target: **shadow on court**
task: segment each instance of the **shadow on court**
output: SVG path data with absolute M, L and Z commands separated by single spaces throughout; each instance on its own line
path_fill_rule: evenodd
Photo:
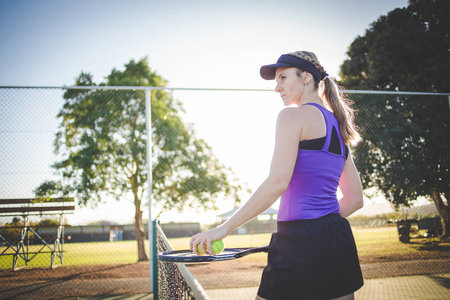
M 360 290 L 355 293 L 355 299 L 366 300 L 445 300 L 450 299 L 450 292 L 449 288 L 450 274 L 441 274 L 443 275 L 425 276 L 427 275 L 415 276 L 407 276 L 371 279 L 365 280 L 365 284 Z M 208 295 L 211 297 L 211 300 L 223 300 L 227 299 L 240 300 L 245 300 L 254 299 L 257 292 L 257 287 L 251 287 L 247 288 L 225 289 L 219 289 L 207 290 Z
M 24 269 L 14 272 L 0 272 L 0 299 L 107 299 L 148 300 L 154 298 L 150 294 L 148 264 L 144 263 L 139 264 L 104 266 L 92 267 L 88 270 L 77 267 L 49 269 Z M 371 300 L 376 299 L 384 300 L 395 299 L 401 300 L 428 299 L 450 299 L 450 259 L 413 260 L 367 264 L 362 265 L 365 282 L 364 287 L 356 293 L 357 299 Z M 262 270 L 262 266 L 256 265 L 244 266 L 241 261 L 227 261 L 227 272 L 219 276 L 210 276 L 211 266 L 220 271 L 219 262 L 213 264 L 198 264 L 195 268 L 189 267 L 190 271 L 203 286 L 212 300 L 229 299 L 237 300 L 242 299 L 254 299 Z M 243 286 L 239 287 L 233 286 L 236 282 L 235 278 Z M 237 263 L 234 268 L 230 264 Z

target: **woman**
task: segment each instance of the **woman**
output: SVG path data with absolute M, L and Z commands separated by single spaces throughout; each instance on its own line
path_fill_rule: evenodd
M 275 64 L 263 66 L 260 71 L 262 77 L 267 80 L 275 79 L 277 83 L 275 91 L 279 93 L 285 105 L 290 107 L 283 109 L 278 116 L 276 131 L 276 142 L 269 175 L 248 201 L 230 218 L 220 226 L 192 237 L 190 243 L 190 249 L 197 253 L 197 244 L 205 252 L 212 253 L 211 242 L 224 238 L 235 229 L 266 210 L 281 196 L 277 227 L 277 232 L 273 234 L 269 247 L 268 264 L 264 270 L 256 299 L 354 299 L 353 293 L 363 285 L 363 281 L 354 239 L 348 221 L 344 219 L 363 206 L 362 188 L 356 168 L 347 145 L 358 141 L 360 137 L 353 122 L 353 112 L 340 93 L 337 86 L 320 64 L 314 53 L 302 51 L 292 53 L 282 55 Z M 336 194 L 338 185 L 343 196 L 338 200 Z

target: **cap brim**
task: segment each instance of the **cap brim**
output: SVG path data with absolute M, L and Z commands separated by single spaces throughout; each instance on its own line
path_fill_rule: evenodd
M 260 72 L 261 77 L 266 80 L 271 80 L 275 79 L 275 76 L 276 68 L 287 67 L 292 67 L 292 65 L 284 63 L 275 63 L 277 64 L 266 65 L 261 67 Z

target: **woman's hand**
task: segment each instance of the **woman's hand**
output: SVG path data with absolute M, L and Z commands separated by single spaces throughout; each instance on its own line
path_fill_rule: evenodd
M 197 246 L 199 245 L 200 250 L 205 254 L 214 255 L 211 245 L 213 241 L 220 240 L 224 239 L 228 234 L 221 225 L 213 229 L 203 232 L 197 234 L 191 237 L 189 244 L 190 250 L 194 252 L 195 254 L 200 255 L 198 251 Z

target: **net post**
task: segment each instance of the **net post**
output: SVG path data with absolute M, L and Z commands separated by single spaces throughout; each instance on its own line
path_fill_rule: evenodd
M 158 281 L 154 277 L 155 272 L 157 272 L 155 265 L 158 262 L 155 260 L 156 254 L 154 250 L 154 241 L 153 237 L 154 233 L 154 229 L 152 219 L 151 207 L 152 189 L 152 148 L 151 131 L 152 127 L 151 122 L 151 88 L 147 87 L 145 90 L 145 97 L 146 119 L 146 134 L 147 140 L 146 147 L 147 169 L 148 196 L 148 211 L 149 215 L 148 228 L 149 254 L 149 263 L 150 293 L 156 294 L 156 300 L 158 295 L 156 288 L 154 284 L 155 280 Z

